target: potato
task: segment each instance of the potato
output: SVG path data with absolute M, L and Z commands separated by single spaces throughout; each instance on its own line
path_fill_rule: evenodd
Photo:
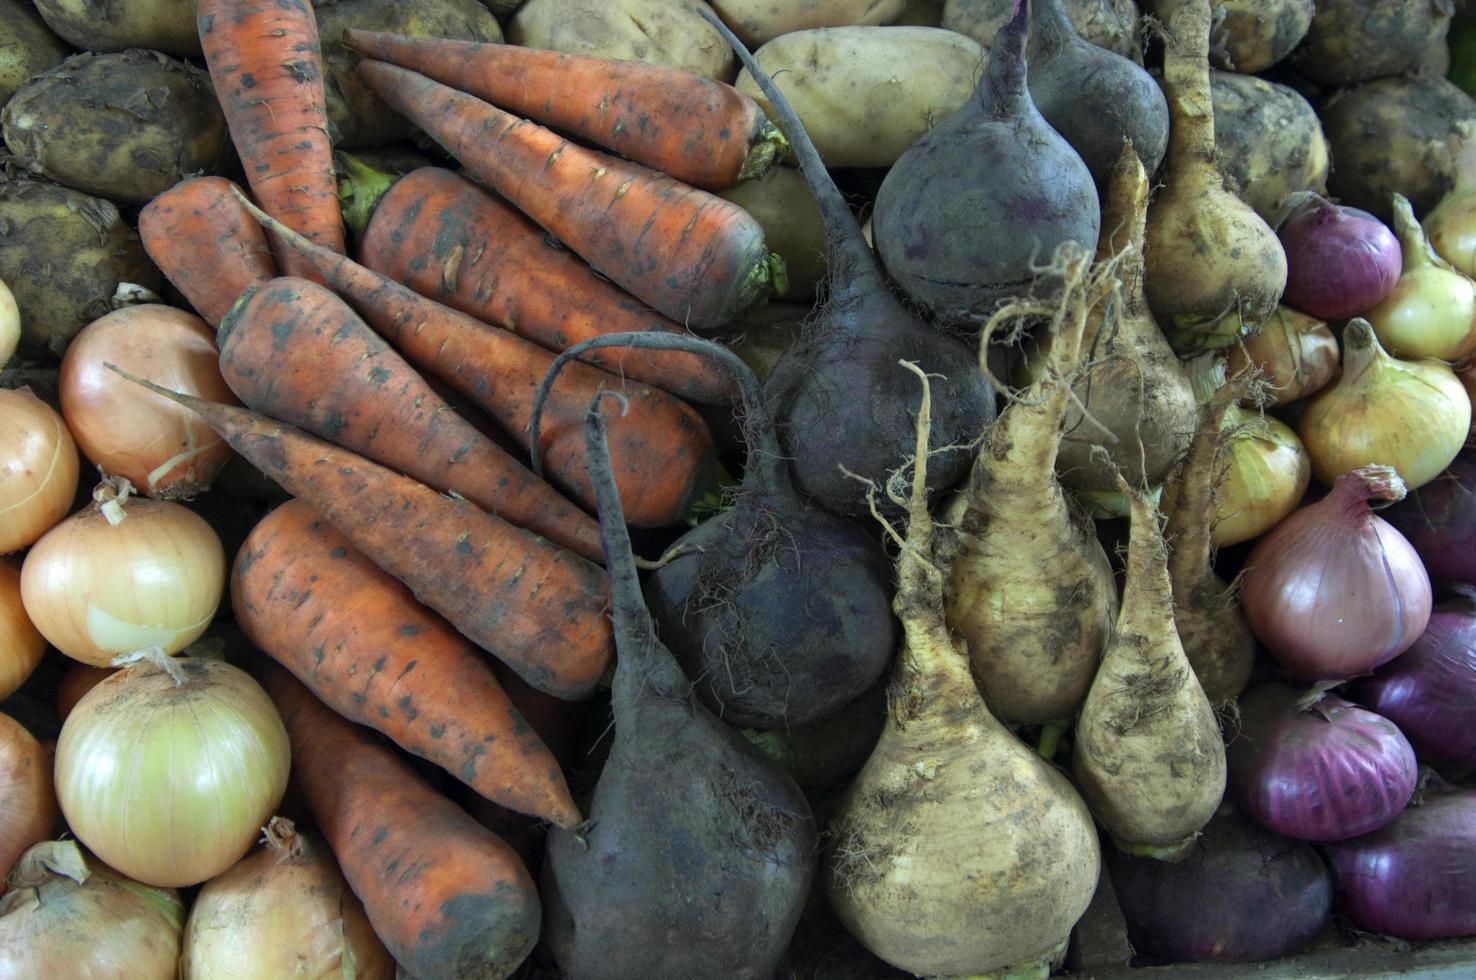
M 1330 158 L 1321 124 L 1311 104 L 1292 88 L 1252 76 L 1212 70 L 1211 83 L 1218 162 L 1223 173 L 1236 180 L 1237 194 L 1275 228 L 1279 201 L 1288 194 L 1300 191 L 1325 192 Z
M 788 284 L 774 299 L 807 302 L 813 300 L 817 285 L 824 279 L 827 267 L 825 230 L 809 187 L 802 174 L 793 168 L 780 165 L 760 178 L 743 182 L 718 194 L 748 211 L 763 228 L 767 247 L 785 260 Z
M 684 0 L 528 0 L 511 19 L 507 32 L 510 43 L 565 52 L 664 65 L 726 82 L 731 81 L 737 69 L 737 58 L 715 29 L 691 9 L 694 3 Z
M 25 0 L 0 0 L 0 104 L 4 104 L 25 81 L 60 64 L 70 53 L 68 47 L 49 30 L 31 5 Z
M 1134 0 L 1064 0 L 1067 14 L 1083 38 L 1141 63 L 1142 57 L 1139 28 L 1140 12 Z M 987 49 L 993 45 L 995 35 L 1009 18 L 1013 4 L 1012 0 L 945 0 L 941 26 L 971 36 Z
M 54 33 L 77 48 L 97 52 L 114 52 L 134 48 L 155 50 L 181 57 L 201 57 L 202 53 L 195 16 L 196 0 L 47 0 L 35 0 L 36 9 Z
M 193 65 L 158 53 L 136 49 L 118 53 L 81 53 L 23 85 L 0 112 L 5 141 L 21 165 L 61 184 L 120 203 L 143 204 L 190 174 L 213 173 L 231 152 L 227 126 L 207 74 Z
M 962 106 L 975 87 L 986 56 L 978 43 L 953 31 L 921 27 L 859 26 L 799 31 L 780 36 L 754 52 L 760 66 L 768 73 L 792 104 L 828 167 L 888 167 L 921 135 Z M 735 87 L 755 98 L 769 112 L 768 103 L 746 70 L 739 74 Z
M 1449 0 L 1319 0 L 1311 25 L 1292 60 L 1295 67 L 1312 80 L 1327 85 L 1348 85 L 1380 78 L 1396 76 L 1418 67 L 1430 43 L 1447 35 L 1452 9 Z
M 809 28 L 888 24 L 904 10 L 905 0 L 710 0 L 712 7 L 734 32 L 752 49 L 780 35 Z
M 350 27 L 420 37 L 438 37 L 498 43 L 504 39 L 499 24 L 485 6 L 475 0 L 333 0 L 317 5 L 315 10 L 325 63 L 324 90 L 330 130 L 336 147 L 346 149 L 381 145 L 406 138 L 414 131 L 411 124 L 381 101 L 357 74 L 356 67 L 361 58 L 342 42 L 343 32 Z
M 21 313 L 22 344 L 31 349 L 48 350 L 59 357 L 70 340 L 84 325 L 128 301 L 155 301 L 164 288 L 163 277 L 144 252 L 136 232 L 122 218 L 114 203 L 45 181 L 22 179 L 0 180 L 0 278 L 10 287 Z

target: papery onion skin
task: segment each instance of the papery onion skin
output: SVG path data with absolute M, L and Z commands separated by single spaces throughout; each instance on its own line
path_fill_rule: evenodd
M 1281 223 L 1277 233 L 1287 254 L 1288 280 L 1281 302 L 1322 320 L 1341 320 L 1364 312 L 1383 300 L 1398 283 L 1403 265 L 1400 244 L 1390 229 L 1370 213 L 1356 208 L 1335 205 L 1319 195 L 1312 194 Z
M 76 445 L 60 414 L 27 389 L 0 389 L 0 555 L 7 554 L 34 543 L 68 514 L 76 494 L 79 472 L 79 458 Z
M 1440 477 L 1408 495 L 1406 499 L 1382 511 L 1381 515 L 1405 535 L 1422 558 L 1433 585 L 1442 590 L 1458 583 L 1476 584 L 1476 455 L 1467 452 L 1461 454 Z
M 1365 674 L 1407 650 L 1427 627 L 1433 600 L 1429 579 L 1415 550 L 1401 534 L 1369 508 L 1368 498 L 1399 499 L 1404 488 L 1390 467 L 1372 466 L 1340 476 L 1329 495 L 1297 511 L 1264 535 L 1251 550 L 1242 573 L 1242 607 L 1253 632 L 1284 671 L 1301 680 L 1344 680 Z
M 24 851 L 51 836 L 59 815 L 52 784 L 50 754 L 20 723 L 8 715 L 0 712 L 0 881 Z
M 1261 535 L 1294 511 L 1303 498 L 1312 478 L 1310 459 L 1294 431 L 1279 419 L 1232 407 L 1225 422 L 1232 430 L 1223 451 L 1227 454 L 1223 479 L 1218 483 L 1211 536 L 1212 546 L 1223 547 L 1248 541 Z
M 290 754 L 284 726 L 264 691 L 244 672 L 221 661 L 182 657 L 175 662 L 187 679 L 179 685 L 156 667 L 141 665 L 106 678 L 84 696 L 63 724 L 57 748 L 55 783 L 61 809 L 76 837 L 111 866 L 140 881 L 161 887 L 179 887 L 200 883 L 224 871 L 244 855 L 284 796 Z
M 1350 687 L 1350 696 L 1397 724 L 1421 761 L 1450 773 L 1467 774 L 1476 770 L 1476 592 L 1463 585 L 1464 594 L 1435 608 L 1426 630 L 1408 651 Z
M 1398 283 L 1386 298 L 1361 312 L 1372 325 L 1382 345 L 1394 356 L 1408 359 L 1429 358 L 1457 361 L 1476 351 L 1476 282 L 1455 271 L 1434 252 L 1407 199 L 1394 194 L 1394 226 L 1402 246 L 1403 268 Z
M 1370 832 L 1388 823 L 1407 805 L 1417 786 L 1418 767 L 1413 747 L 1392 721 L 1327 693 L 1308 709 L 1302 707 L 1303 691 L 1277 682 L 1253 687 L 1241 696 L 1239 733 L 1227 745 L 1230 794 L 1240 808 L 1262 826 L 1285 837 L 1310 841 L 1342 840 Z
M 42 658 L 46 648 L 46 641 L 27 616 L 21 598 L 19 569 L 11 562 L 0 559 L 0 701 L 15 692 L 26 681 Z
M 1228 350 L 1228 374 L 1235 376 L 1252 364 L 1259 367 L 1271 388 L 1269 407 L 1285 404 L 1316 393 L 1330 383 L 1337 373 L 1339 356 L 1337 339 L 1325 322 L 1282 304 L 1271 318 L 1259 326 L 1255 332 Z
M 1104 848 L 1104 859 L 1135 951 L 1176 962 L 1256 962 L 1291 955 L 1311 945 L 1329 920 L 1332 903 L 1332 886 L 1328 870 L 1311 845 L 1274 835 L 1228 807 L 1222 807 L 1182 861 L 1174 863 L 1123 855 L 1114 848 Z
M 1369 835 L 1321 846 L 1334 872 L 1336 907 L 1359 929 L 1411 941 L 1430 940 L 1476 935 L 1476 791 L 1427 791 L 1421 805 L 1409 807 L 1391 823 Z
M 50 643 L 71 658 L 96 666 L 108 666 L 114 657 L 158 644 L 167 654 L 180 651 L 206 630 L 224 593 L 226 566 L 222 542 L 207 522 L 181 504 L 135 497 L 124 504 L 125 519 L 114 527 L 95 506 L 83 509 L 52 529 L 30 550 L 22 567 L 22 598 L 31 621 Z

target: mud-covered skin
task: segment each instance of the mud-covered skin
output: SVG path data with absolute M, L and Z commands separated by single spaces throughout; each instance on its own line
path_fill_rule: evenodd
M 732 82 L 738 68 L 730 49 L 688 4 L 659 0 L 526 0 L 507 24 L 507 39 L 510 43 L 577 54 L 642 61 L 688 71 L 723 82 Z
M 1218 68 L 1248 74 L 1260 72 L 1279 62 L 1293 51 L 1306 34 L 1311 23 L 1316 5 L 1315 0 L 1214 0 L 1216 22 L 1211 33 L 1211 60 Z
M 1311 104 L 1292 88 L 1260 78 L 1223 71 L 1210 72 L 1217 160 L 1220 170 L 1233 183 L 1237 195 L 1269 223 L 1276 220 L 1278 202 L 1287 195 L 1301 191 L 1325 192 L 1331 162 L 1321 122 Z
M 21 86 L 0 114 L 5 141 L 23 166 L 58 183 L 121 203 L 143 204 L 189 175 L 213 174 L 230 154 L 229 134 L 208 75 L 192 65 L 154 52 L 133 50 L 110 54 L 81 53 Z
M 1343 204 L 1369 211 L 1388 224 L 1393 214 L 1392 193 L 1399 192 L 1409 199 L 1417 215 L 1424 216 L 1454 186 L 1460 145 L 1476 132 L 1476 101 L 1445 78 L 1417 76 L 1381 79 L 1338 91 L 1319 107 L 1335 165 L 1329 178 L 1328 190 Z
M 37 0 L 35 6 L 50 29 L 58 36 L 80 50 L 99 52 L 112 52 L 135 48 L 158 51 L 178 57 L 200 57 L 202 52 L 195 20 L 195 3 L 188 0 Z
M 1085 40 L 1141 63 L 1141 29 L 1139 5 L 1132 0 L 1064 0 L 1067 13 L 1078 32 Z M 943 5 L 942 26 L 973 38 L 987 49 L 993 45 L 995 36 L 1009 18 L 1012 0 L 947 0 Z
M 44 181 L 0 180 L 0 279 L 8 284 L 22 313 L 22 344 L 33 349 L 45 349 L 60 357 L 71 337 L 89 322 L 115 309 L 121 284 L 133 283 L 158 294 L 164 290 L 163 277 L 145 254 L 136 234 L 111 202 Z
M 1291 60 L 1296 68 L 1312 80 L 1327 85 L 1348 85 L 1401 74 L 1419 67 L 1432 43 L 1446 35 L 1454 8 L 1451 0 L 1318 0 L 1315 14 L 1303 40 Z
M 0 105 L 4 104 L 19 87 L 29 79 L 59 65 L 70 53 L 70 49 L 48 29 L 32 5 L 26 0 L 0 0 Z
M 906 5 L 905 0 L 712 0 L 710 4 L 747 46 L 754 48 L 784 34 L 813 28 L 887 24 L 897 20 Z
M 784 259 L 786 268 L 785 289 L 775 292 L 773 300 L 812 304 L 818 285 L 825 280 L 826 271 L 824 226 L 804 178 L 795 168 L 776 166 L 759 178 L 747 180 L 719 192 L 720 196 L 740 206 L 758 220 L 764 231 L 766 246 Z M 769 303 L 748 312 L 748 318 L 762 317 Z

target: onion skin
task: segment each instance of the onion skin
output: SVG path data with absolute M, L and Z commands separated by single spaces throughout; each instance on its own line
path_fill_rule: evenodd
M 1398 725 L 1413 747 L 1419 760 L 1446 772 L 1466 774 L 1476 770 L 1476 592 L 1466 585 L 1458 597 L 1435 608 L 1426 631 L 1407 652 L 1351 687 L 1349 695 Z
M 116 672 L 117 668 L 101 667 L 75 662 L 62 677 L 57 690 L 57 710 L 59 720 L 64 722 L 74 708 L 89 691 L 104 679 Z
M 1225 471 L 1217 487 L 1211 538 L 1214 547 L 1223 547 L 1248 541 L 1261 535 L 1294 511 L 1303 498 L 1311 480 L 1311 460 L 1294 431 L 1279 419 L 1232 406 L 1226 418 Z
M 1227 372 L 1232 378 L 1251 365 L 1257 366 L 1271 388 L 1271 398 L 1266 407 L 1279 406 L 1316 393 L 1333 380 L 1338 370 L 1339 351 L 1336 337 L 1325 322 L 1282 305 L 1256 331 L 1228 350 Z
M 1256 962 L 1290 955 L 1310 946 L 1328 922 L 1332 905 L 1332 882 L 1327 868 L 1312 846 L 1272 834 L 1226 806 L 1209 823 L 1184 860 L 1174 863 L 1127 856 L 1109 848 L 1103 857 L 1125 918 L 1130 942 L 1137 952 L 1177 962 Z
M 5 447 L 0 458 L 0 556 L 33 544 L 67 515 L 76 494 L 79 472 L 79 460 L 76 445 L 60 414 L 27 389 L 0 389 L 0 446 Z
M 1262 537 L 1250 552 L 1242 574 L 1242 606 L 1252 630 L 1284 671 L 1300 680 L 1344 680 L 1366 674 L 1407 650 L 1427 627 L 1433 600 L 1428 575 L 1410 543 L 1368 506 L 1368 498 L 1399 499 L 1404 487 L 1389 467 L 1367 467 L 1341 476 L 1328 496 L 1297 511 Z
M 1360 929 L 1411 941 L 1453 938 L 1476 934 L 1476 791 L 1427 792 L 1423 804 L 1410 807 L 1388 825 L 1368 835 L 1322 846 L 1334 873 L 1336 901 L 1339 911 Z
M 51 836 L 59 815 L 52 784 L 50 754 L 17 720 L 0 712 L 0 882 L 27 849 Z
M 1311 841 L 1342 840 L 1368 833 L 1388 823 L 1405 808 L 1417 787 L 1418 769 L 1414 750 L 1394 722 L 1328 693 L 1304 709 L 1302 690 L 1274 682 L 1245 691 L 1240 700 L 1240 732 L 1227 745 L 1230 794 L 1239 807 L 1262 826 L 1285 837 Z
M 46 648 L 46 641 L 30 621 L 23 607 L 20 590 L 20 573 L 13 563 L 0 559 L 0 701 L 15 692 L 26 681 L 42 658 Z
M 1409 495 L 1406 499 L 1382 511 L 1381 515 L 1406 536 L 1422 559 L 1435 588 L 1446 589 L 1457 583 L 1476 584 L 1476 456 L 1463 452 L 1442 475 Z
M 0 279 L 0 368 L 4 367 L 17 348 L 21 334 L 19 311 L 13 295 L 6 284 Z
M 1277 231 L 1287 256 L 1288 278 L 1282 303 L 1322 320 L 1340 320 L 1365 312 L 1389 295 L 1399 280 L 1403 265 L 1400 244 L 1390 229 L 1367 211 L 1335 204 L 1314 193 L 1288 215 Z
M 1398 282 L 1384 299 L 1362 311 L 1385 348 L 1394 356 L 1408 359 L 1431 358 L 1456 362 L 1476 352 L 1476 282 L 1457 272 L 1434 252 L 1407 199 L 1397 193 L 1394 197 L 1394 228 L 1401 242 L 1402 266 Z

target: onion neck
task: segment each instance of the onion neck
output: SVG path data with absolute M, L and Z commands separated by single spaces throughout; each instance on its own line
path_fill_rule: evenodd
M 92 498 L 99 511 L 111 526 L 119 526 L 127 516 L 125 505 L 135 489 L 127 478 L 122 476 L 105 476 L 93 491 Z
M 1361 379 L 1372 369 L 1385 367 L 1394 360 L 1381 346 L 1370 323 L 1362 318 L 1355 318 L 1346 325 L 1343 335 L 1342 375 L 1336 383 L 1336 387 L 1345 387 L 1360 383 Z
M 1214 166 L 1215 152 L 1214 119 L 1208 60 L 1211 13 L 1209 0 L 1178 0 L 1173 4 L 1169 26 L 1170 36 L 1165 50 L 1164 81 L 1170 112 L 1170 138 L 1167 156 L 1172 171 L 1183 174 L 1209 171 L 1218 179 L 1218 172 Z
M 1402 270 L 1405 276 L 1427 268 L 1450 268 L 1435 253 L 1422 227 L 1415 216 L 1410 202 L 1402 195 L 1394 194 L 1394 231 L 1401 248 L 1403 264 Z
M 1406 492 L 1405 484 L 1393 467 L 1375 465 L 1355 469 L 1337 478 L 1330 494 L 1315 506 L 1325 507 L 1327 512 L 1350 524 L 1363 524 L 1372 516 L 1371 499 L 1392 503 L 1404 499 Z

